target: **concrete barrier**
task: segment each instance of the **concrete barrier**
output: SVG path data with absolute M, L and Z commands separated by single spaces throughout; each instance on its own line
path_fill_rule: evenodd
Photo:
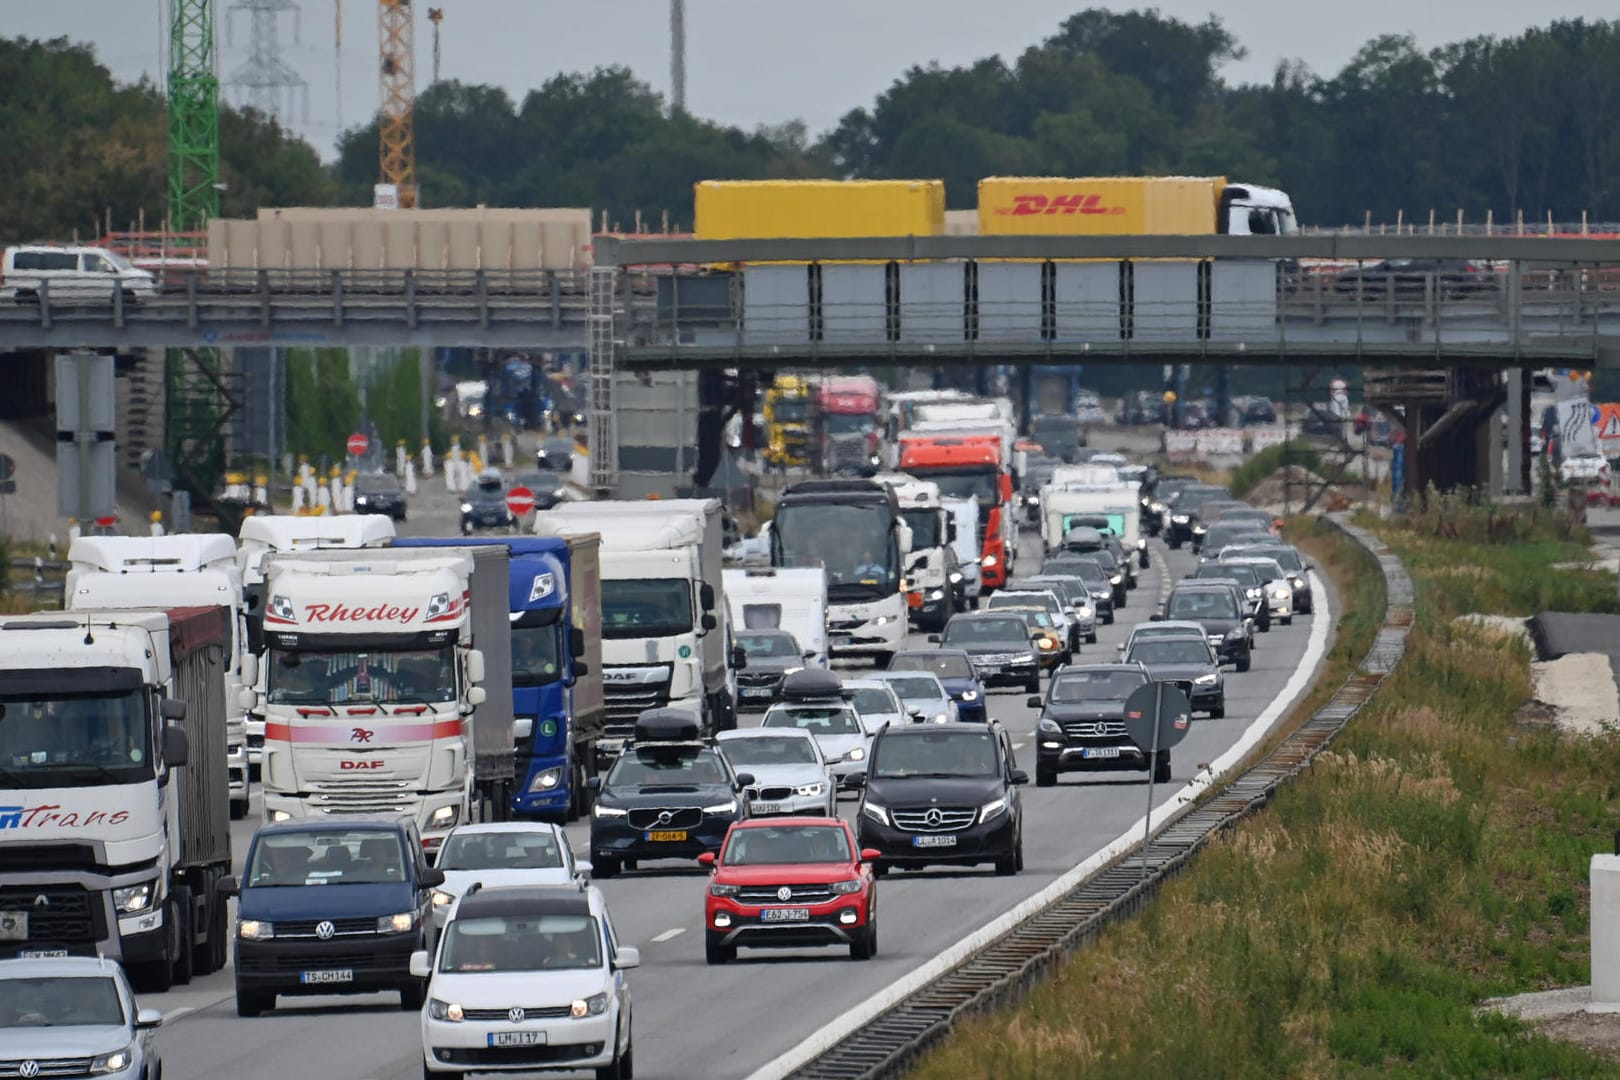
M 1287 428 L 1280 426 L 1257 427 L 1246 430 L 1249 453 L 1256 453 L 1273 446 L 1279 445 L 1287 440 Z
M 1170 430 L 1163 433 L 1163 448 L 1166 455 L 1171 461 L 1189 461 L 1199 456 L 1197 432 Z
M 1243 431 L 1236 429 L 1219 428 L 1196 431 L 1196 449 L 1198 457 L 1241 456 L 1244 452 L 1244 444 Z

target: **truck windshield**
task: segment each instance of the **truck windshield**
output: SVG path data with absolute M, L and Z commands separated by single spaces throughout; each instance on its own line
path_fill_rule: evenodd
M 823 413 L 823 426 L 828 435 L 838 435 L 863 434 L 869 431 L 876 431 L 879 426 L 878 418 L 872 414 L 845 414 Z
M 999 504 L 998 473 L 985 467 L 972 471 L 928 468 L 924 465 L 906 469 L 921 478 L 935 482 L 939 487 L 942 497 L 968 498 L 977 496 L 982 512 L 991 506 Z
M 153 777 L 149 716 L 144 692 L 138 689 L 117 693 L 0 696 L 0 764 L 8 773 L 7 782 L 16 786 L 34 787 L 128 783 Z
M 659 637 L 690 633 L 694 626 L 690 583 L 682 578 L 602 580 L 602 637 L 608 639 Z
M 901 516 L 912 531 L 912 550 L 917 551 L 940 546 L 943 542 L 941 538 L 940 520 L 942 515 L 938 508 L 914 508 L 901 511 Z
M 773 416 L 775 421 L 780 423 L 803 422 L 807 417 L 809 410 L 808 400 L 789 398 L 775 402 L 772 407 Z
M 560 624 L 555 621 L 543 624 L 525 625 L 521 621 L 511 626 L 512 677 L 513 687 L 530 687 L 548 684 L 561 678 L 560 639 Z
M 892 531 L 892 519 L 887 505 L 844 505 L 820 502 L 779 506 L 772 527 L 773 562 L 777 565 L 797 567 L 825 566 L 830 599 L 839 602 L 892 595 L 897 590 L 900 574 L 898 551 Z
M 268 703 L 287 705 L 339 705 L 353 703 L 434 703 L 454 701 L 456 694 L 455 666 L 452 646 L 396 649 L 381 647 L 359 650 L 271 649 L 268 679 Z

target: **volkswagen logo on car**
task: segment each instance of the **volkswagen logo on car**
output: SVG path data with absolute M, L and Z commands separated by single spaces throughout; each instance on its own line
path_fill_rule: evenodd
M 331 921 L 323 920 L 316 925 L 315 930 L 315 934 L 317 938 L 323 941 L 329 940 L 335 935 L 335 926 Z

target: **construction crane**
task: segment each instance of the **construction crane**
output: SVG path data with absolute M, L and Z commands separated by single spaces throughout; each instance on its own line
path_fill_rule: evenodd
M 433 35 L 433 60 L 431 84 L 436 84 L 440 78 L 440 24 L 443 18 L 443 10 L 439 8 L 428 8 L 428 19 L 432 25 Z
M 417 193 L 414 136 L 414 11 L 410 0 L 378 0 L 380 43 L 380 183 L 395 187 L 399 208 L 414 208 L 417 204 Z
M 208 221 L 219 215 L 219 83 L 216 66 L 213 0 L 171 0 L 168 87 L 169 153 L 168 198 L 168 229 L 173 232 L 195 232 L 205 229 Z

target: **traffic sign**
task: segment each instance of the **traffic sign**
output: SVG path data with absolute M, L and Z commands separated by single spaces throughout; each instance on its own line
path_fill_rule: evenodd
M 117 522 L 116 516 L 102 516 L 94 519 L 97 526 L 108 528 L 113 527 Z
M 1168 683 L 1150 682 L 1144 684 L 1131 694 L 1124 706 L 1124 725 L 1128 736 L 1143 752 L 1166 751 L 1182 741 L 1190 728 L 1191 707 L 1188 697 L 1179 687 Z
M 509 490 L 506 497 L 507 507 L 514 516 L 521 517 L 533 510 L 536 504 L 535 494 L 528 487 L 518 486 Z
M 355 457 L 361 457 L 367 452 L 369 445 L 369 438 L 364 433 L 353 433 L 348 439 L 346 444 L 349 455 Z

